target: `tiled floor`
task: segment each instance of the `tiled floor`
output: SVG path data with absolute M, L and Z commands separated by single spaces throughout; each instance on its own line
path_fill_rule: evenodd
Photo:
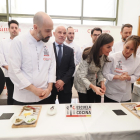
M 72 104 L 76 104 L 80 102 L 79 101 L 78 98 L 72 98 L 71 102 Z M 55 104 L 59 104 L 59 102 L 57 98 Z
M 7 99 L 0 99 L 0 105 L 7 105 Z

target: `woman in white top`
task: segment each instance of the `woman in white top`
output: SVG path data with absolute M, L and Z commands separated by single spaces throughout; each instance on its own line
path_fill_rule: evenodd
M 134 36 L 131 36 L 126 40 L 124 44 L 123 50 L 124 51 L 115 53 L 109 56 L 109 60 L 112 62 L 107 62 L 104 67 L 103 70 L 103 74 L 106 79 L 107 79 L 106 86 L 106 90 L 104 100 L 104 102 L 130 102 L 131 100 L 131 83 L 133 83 L 137 80 L 140 75 L 140 57 L 136 55 L 138 47 L 140 44 L 140 37 L 138 36 L 132 35 Z

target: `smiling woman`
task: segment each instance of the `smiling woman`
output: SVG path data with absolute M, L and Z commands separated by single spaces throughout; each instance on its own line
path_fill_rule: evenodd
M 129 58 L 133 53 L 134 57 L 136 57 L 136 53 L 139 45 L 140 43 L 140 37 L 138 36 L 131 36 L 125 41 L 123 50 L 123 54 L 126 59 Z
M 103 74 L 106 79 L 107 79 L 106 86 L 106 90 L 104 100 L 104 102 L 130 102 L 131 100 L 131 83 L 133 83 L 139 78 L 140 72 L 140 57 L 136 55 L 138 47 L 140 44 L 140 37 L 138 36 L 133 35 L 128 38 L 127 39 L 124 44 L 124 47 L 122 52 L 118 52 L 113 54 L 109 56 L 109 60 L 112 61 L 108 63 L 108 62 L 106 63 L 103 69 Z
M 101 102 L 101 94 L 102 96 L 105 92 L 106 88 L 104 84 L 104 79 L 102 73 L 102 69 L 104 65 L 105 62 L 109 62 L 107 57 L 112 49 L 113 44 L 114 40 L 112 36 L 106 33 L 104 33 L 100 35 L 92 47 L 89 47 L 84 50 L 81 63 L 80 63 L 77 71 L 76 72 L 74 79 L 74 85 L 77 91 L 78 91 L 79 99 L 80 103 L 88 103 Z M 98 78 L 98 83 L 101 87 L 101 88 L 96 85 L 96 74 Z

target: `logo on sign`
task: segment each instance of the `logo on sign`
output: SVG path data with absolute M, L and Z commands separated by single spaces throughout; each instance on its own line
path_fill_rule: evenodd
M 9 32 L 7 27 L 2 27 L 1 25 L 0 30 L 0 32 Z M 21 31 L 21 29 L 19 28 L 20 33 Z
M 106 33 L 110 33 L 110 30 L 104 30 L 101 32 Z M 90 33 L 91 33 L 91 30 L 93 29 L 88 29 L 87 32 Z
M 93 106 L 89 105 L 66 105 L 66 111 L 65 111 L 66 113 L 66 117 L 91 117 L 91 107 Z
M 78 29 L 74 29 L 74 32 L 78 32 Z

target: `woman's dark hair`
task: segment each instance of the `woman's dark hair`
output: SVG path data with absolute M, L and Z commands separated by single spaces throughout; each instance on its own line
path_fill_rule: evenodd
M 134 46 L 134 50 L 133 54 L 135 58 L 136 56 L 137 50 L 140 44 L 140 37 L 135 35 L 131 35 L 133 36 L 128 37 L 125 42 L 124 44 L 125 44 L 129 41 L 133 41 Z
M 101 67 L 100 63 L 100 59 L 99 52 L 100 54 L 100 49 L 103 45 L 108 44 L 114 41 L 113 37 L 110 35 L 106 33 L 102 33 L 104 34 L 101 34 L 93 45 L 92 47 L 89 47 L 85 49 L 82 56 L 84 61 L 86 58 L 87 60 L 88 61 L 86 62 L 91 63 L 93 60 L 94 62 L 97 67 Z M 107 56 L 104 56 L 105 62 L 109 62 L 109 59 L 108 61 Z

